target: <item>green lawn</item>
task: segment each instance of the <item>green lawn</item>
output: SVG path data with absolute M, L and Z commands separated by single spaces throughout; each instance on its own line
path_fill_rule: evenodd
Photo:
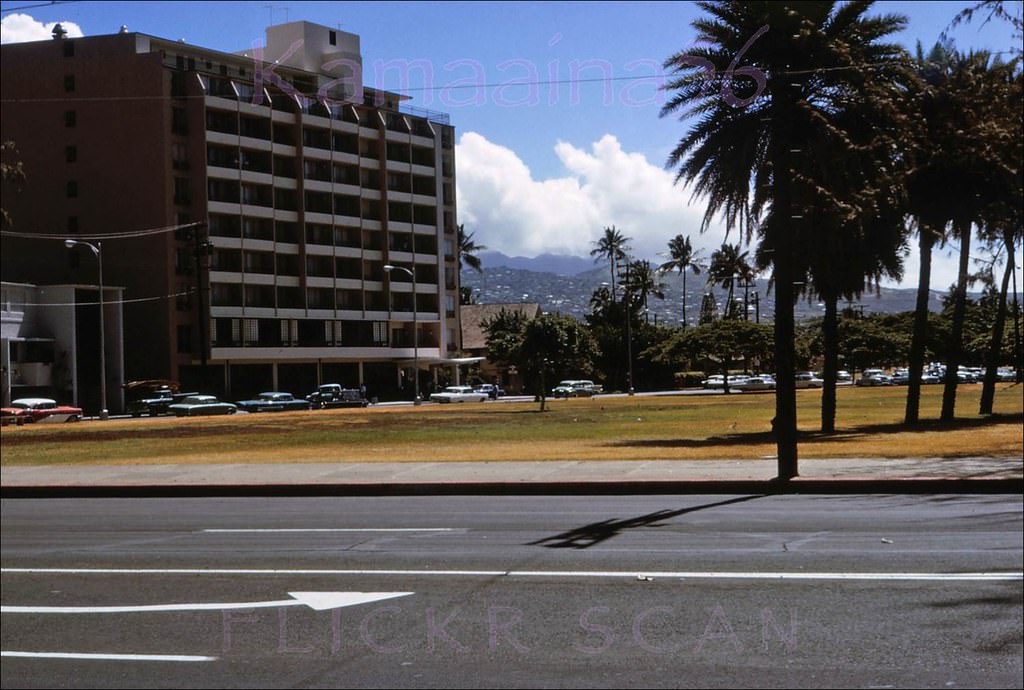
M 188 419 L 165 418 L 3 428 L 0 438 L 3 465 L 273 462 L 490 461 L 517 460 L 754 459 L 774 455 L 776 446 L 769 432 L 775 406 L 773 394 L 736 394 L 728 396 L 680 396 L 552 400 L 543 414 L 534 403 L 492 403 L 414 408 L 371 408 Z M 981 386 L 962 386 L 958 395 L 958 422 L 946 428 L 935 423 L 941 403 L 941 386 L 923 388 L 922 425 L 910 431 L 901 426 L 906 388 L 840 388 L 837 433 L 825 436 L 815 432 L 819 425 L 820 391 L 802 391 L 798 394 L 802 457 L 952 457 L 982 455 L 1020 458 L 1024 449 L 1021 430 L 1024 401 L 1021 385 L 999 384 L 996 402 L 997 417 L 983 418 L 976 415 Z

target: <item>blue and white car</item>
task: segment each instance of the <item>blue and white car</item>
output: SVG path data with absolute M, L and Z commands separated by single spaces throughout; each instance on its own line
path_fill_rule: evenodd
M 219 415 L 236 414 L 237 406 L 231 403 L 219 401 L 215 396 L 205 395 L 194 395 L 186 397 L 182 402 L 168 406 L 169 411 L 178 417 L 210 415 Z
M 309 400 L 297 399 L 290 393 L 282 392 L 265 392 L 259 394 L 256 399 L 237 402 L 238 410 L 249 412 L 267 412 L 282 411 L 311 410 L 312 404 Z

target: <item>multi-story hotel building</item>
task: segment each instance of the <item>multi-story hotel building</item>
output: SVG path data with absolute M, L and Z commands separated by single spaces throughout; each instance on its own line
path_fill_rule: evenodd
M 58 239 L 102 237 L 104 283 L 123 288 L 124 370 L 127 379 L 169 378 L 236 398 L 271 388 L 306 393 L 319 382 L 366 383 L 371 395 L 411 391 L 415 322 L 422 379 L 459 348 L 458 271 L 455 189 L 454 131 L 446 115 L 409 108 L 401 96 L 362 86 L 359 36 L 304 21 L 269 27 L 263 50 L 226 53 L 123 30 L 118 34 L 69 39 L 56 30 L 54 40 L 2 46 L 2 140 L 14 142 L 26 176 L 18 187 L 5 186 L 3 204 L 13 223 L 3 233 L 2 280 L 40 285 L 95 283 L 96 265 L 86 253 L 68 251 Z

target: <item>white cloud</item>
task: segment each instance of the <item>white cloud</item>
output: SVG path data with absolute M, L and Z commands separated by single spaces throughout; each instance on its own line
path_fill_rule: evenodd
M 564 176 L 541 180 L 534 179 L 529 168 L 512 150 L 491 142 L 476 132 L 463 133 L 457 148 L 459 221 L 476 234 L 474 239 L 491 249 L 512 255 L 535 256 L 544 252 L 588 256 L 605 227 L 614 225 L 628 238 L 636 256 L 653 259 L 666 250 L 669 239 L 678 234 L 690 235 L 694 243 L 709 250 L 721 245 L 724 231 L 715 227 L 703 236 L 698 232 L 704 208 L 698 202 L 688 205 L 689 192 L 673 184 L 674 174 L 649 162 L 643 154 L 625 152 L 614 135 L 607 134 L 585 151 L 561 140 L 553 147 L 566 172 Z
M 587 257 L 606 226 L 614 225 L 631 240 L 634 255 L 656 261 L 666 251 L 668 240 L 678 234 L 689 235 L 694 245 L 702 249 L 706 259 L 725 239 L 724 225 L 714 224 L 703 236 L 699 230 L 705 207 L 699 198 L 690 203 L 690 190 L 674 184 L 674 173 L 649 162 L 643 154 L 625 152 L 616 137 L 608 133 L 585 150 L 559 140 L 553 148 L 565 171 L 564 176 L 538 180 L 512 149 L 493 143 L 474 131 L 463 134 L 456 148 L 459 221 L 465 224 L 478 243 L 509 255 L 534 256 L 547 252 Z M 959 254 L 950 246 L 933 251 L 931 289 L 945 292 L 956 280 Z M 916 288 L 919 264 L 916 237 L 911 239 L 902 282 L 885 284 L 889 287 Z M 976 240 L 972 255 L 979 256 L 981 252 Z M 740 238 L 733 232 L 728 241 L 737 242 Z M 971 272 L 979 268 L 972 262 Z
M 67 37 L 71 38 L 82 37 L 83 33 L 80 27 L 75 23 L 66 21 L 42 23 L 25 14 L 14 13 L 2 18 L 0 22 L 0 43 L 4 44 L 48 40 L 52 40 L 52 29 L 59 22 L 67 32 Z

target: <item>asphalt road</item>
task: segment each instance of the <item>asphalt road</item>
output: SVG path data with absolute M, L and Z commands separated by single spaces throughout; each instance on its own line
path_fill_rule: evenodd
M 1020 496 L 647 496 L 599 497 L 112 500 L 4 501 L 2 505 L 2 613 L 0 682 L 12 687 L 1022 687 L 1022 506 Z M 323 592 L 373 593 L 363 603 L 324 601 Z M 313 606 L 350 605 L 317 611 L 289 596 L 314 591 Z

